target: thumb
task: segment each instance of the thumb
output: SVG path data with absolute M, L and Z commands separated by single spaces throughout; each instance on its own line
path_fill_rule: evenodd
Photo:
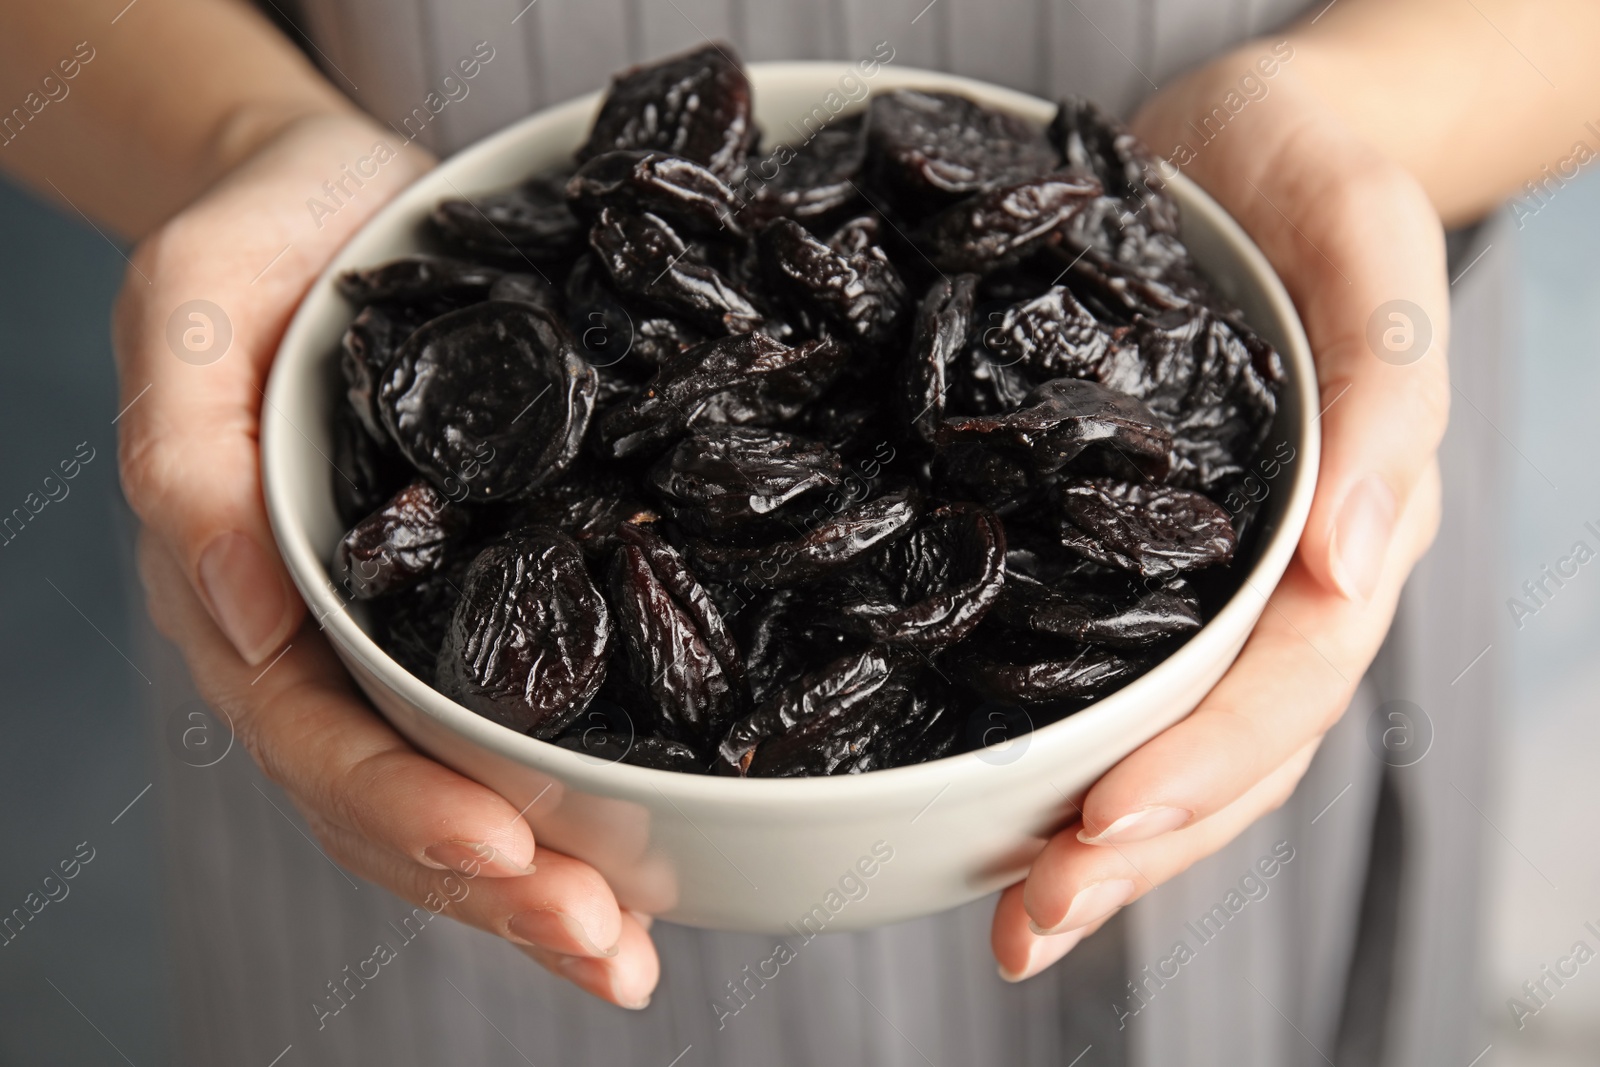
M 271 536 L 260 485 L 258 435 L 264 385 L 277 344 L 298 300 L 338 248 L 372 213 L 432 162 L 426 154 L 356 117 L 320 116 L 290 125 L 224 181 L 142 243 L 135 253 L 114 316 L 114 338 L 121 371 L 123 414 L 119 417 L 120 465 L 124 494 L 145 525 L 169 546 L 220 629 L 247 663 L 262 663 L 295 631 L 304 610 Z M 329 181 L 341 195 L 327 195 Z

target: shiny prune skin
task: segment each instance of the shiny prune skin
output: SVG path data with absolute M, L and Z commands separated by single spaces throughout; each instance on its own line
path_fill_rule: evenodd
M 1199 599 L 1182 578 L 1147 587 L 1145 583 L 1123 575 L 1069 574 L 1047 583 L 1009 567 L 1004 589 L 989 619 L 1003 625 L 1080 642 L 1120 648 L 1141 648 L 1197 630 L 1202 622 Z
M 581 714 L 604 680 L 612 635 L 611 611 L 589 576 L 579 547 L 569 536 L 532 527 L 482 550 L 468 569 L 437 663 L 437 685 L 446 695 L 502 725 L 546 740 L 556 737 Z
M 757 240 L 770 288 L 804 317 L 820 322 L 846 339 L 874 346 L 891 341 L 908 302 L 905 286 L 883 249 L 874 245 L 857 252 L 840 252 L 814 237 L 793 220 L 781 219 L 768 225 Z
M 983 273 L 1009 265 L 1034 252 L 1037 246 L 1054 238 L 1057 231 L 1101 195 L 1097 180 L 1061 172 L 1011 184 L 989 187 L 929 218 L 912 237 L 936 268 L 943 271 Z
M 624 480 L 597 476 L 587 472 L 579 480 L 571 480 L 534 490 L 523 502 L 513 526 L 543 526 L 557 530 L 573 538 L 591 562 L 604 563 L 618 545 L 618 531 L 623 523 L 643 524 L 656 521 L 659 517 Z
M 882 548 L 867 565 L 868 574 L 846 575 L 830 584 L 828 596 L 836 608 L 831 625 L 881 644 L 913 648 L 940 648 L 955 644 L 971 633 L 998 599 L 1005 577 L 1005 533 L 1001 520 L 990 511 L 968 503 L 950 503 L 929 511 L 922 526 Z
M 633 68 L 614 77 L 585 144 L 576 153 L 581 164 L 603 153 L 620 150 L 657 150 L 681 156 L 702 165 L 727 182 L 737 177 L 757 133 L 750 115 L 751 88 L 732 46 L 722 41 L 654 63 Z
M 447 561 L 445 567 L 394 593 L 369 602 L 375 637 L 385 650 L 411 674 L 431 684 L 435 683 L 438 655 L 447 634 L 455 605 L 459 602 L 470 560 L 459 555 Z
M 647 736 L 632 736 L 590 729 L 562 737 L 556 742 L 560 747 L 586 755 L 606 763 L 620 763 L 660 770 L 694 773 L 702 772 L 706 762 L 694 748 L 677 741 Z
M 608 207 L 601 210 L 590 233 L 590 244 L 618 291 L 668 314 L 678 316 L 712 335 L 749 333 L 762 324 L 764 316 L 745 293 L 717 269 L 697 260 L 693 250 L 664 219 L 649 213 L 625 214 Z
M 916 311 L 909 357 L 903 373 L 904 405 L 907 420 L 918 435 L 930 443 L 934 441 L 936 429 L 943 420 L 947 398 L 949 367 L 961 351 L 972 328 L 978 278 L 971 273 L 936 281 L 921 300 Z
M 561 317 L 564 312 L 564 305 L 561 293 L 550 280 L 538 274 L 516 273 L 506 273 L 496 280 L 488 292 L 488 300 L 521 302 L 539 309 L 556 318 Z
M 566 185 L 567 197 L 577 210 L 591 218 L 607 207 L 619 212 L 649 212 L 668 221 L 679 233 L 703 237 L 738 238 L 746 237 L 745 224 L 739 216 L 743 206 L 734 190 L 704 166 L 682 157 L 659 151 L 616 151 L 595 156 L 580 167 Z
M 718 770 L 725 774 L 786 776 L 835 773 L 840 764 L 859 755 L 865 743 L 881 725 L 881 716 L 873 716 L 877 696 L 890 684 L 899 659 L 885 650 L 873 648 L 836 660 L 784 687 L 750 714 L 732 725 L 718 747 Z
M 1082 704 L 1103 697 L 1148 670 L 1154 660 L 1138 653 L 1088 645 L 1075 646 L 1046 639 L 1027 641 L 1008 634 L 1004 639 L 987 642 L 961 663 L 959 670 L 964 682 L 980 695 L 992 700 L 1027 706 L 1036 705 Z
M 646 481 L 663 502 L 668 512 L 687 528 L 703 533 L 725 533 L 760 524 L 772 525 L 783 506 L 805 494 L 838 486 L 844 478 L 841 458 L 825 445 L 785 433 L 759 427 L 709 427 L 686 436 L 651 468 Z
M 375 267 L 349 271 L 340 276 L 337 283 L 340 293 L 357 306 L 392 302 L 438 300 L 466 303 L 486 299 L 489 289 L 502 273 L 497 269 L 449 257 L 414 255 L 390 261 Z
M 808 584 L 839 574 L 870 553 L 905 533 L 921 514 L 921 496 L 908 488 L 881 497 L 846 506 L 817 519 L 807 516 L 797 523 L 799 535 L 766 544 L 751 545 L 723 543 L 704 537 L 691 542 L 691 556 L 701 571 L 721 581 L 736 582 L 752 588 L 779 588 Z
M 1035 177 L 1058 168 L 1059 157 L 1038 126 L 954 94 L 915 90 L 901 90 L 873 95 L 868 112 L 868 166 L 873 180 L 905 212 L 916 214 L 935 210 L 989 186 Z
M 1094 562 L 1133 572 L 1147 578 L 1161 578 L 1230 561 L 1238 543 L 1227 512 L 1202 494 L 1177 487 L 1119 481 L 1108 478 L 1088 478 L 1067 483 L 1059 489 L 1062 543 L 1070 550 Z
M 1057 378 L 1046 382 L 1030 392 L 1018 409 L 1003 414 L 946 418 L 935 427 L 933 437 L 938 444 L 980 443 L 992 448 L 1013 450 L 1025 456 L 1037 473 L 1055 473 L 1090 451 L 1098 454 L 1100 468 L 1127 466 L 1148 478 L 1163 479 L 1171 464 L 1172 437 L 1156 414 L 1134 397 L 1109 390 L 1097 383 L 1075 378 Z
M 536 308 L 511 302 L 485 302 L 441 316 L 415 332 L 396 355 L 380 386 L 379 402 L 386 429 L 407 459 L 452 499 L 481 502 L 514 498 L 558 477 L 577 452 L 594 406 L 597 381 L 594 369 L 581 359 L 564 327 Z
M 710 744 L 743 709 L 748 697 L 743 664 L 731 632 L 703 586 L 695 579 L 676 550 L 645 527 L 625 526 L 620 533 L 622 542 L 612 559 L 609 577 L 610 598 L 633 683 L 653 696 L 659 720 L 649 725 L 662 736 L 695 744 Z
M 1178 233 L 1178 210 L 1160 174 L 1158 158 L 1122 124 L 1091 101 L 1081 97 L 1069 97 L 1061 102 L 1048 131 L 1050 139 L 1060 151 L 1067 166 L 1095 175 L 1101 183 L 1107 196 L 1121 199 L 1131 211 L 1141 212 L 1152 230 L 1166 234 Z
M 375 441 L 387 444 L 389 439 L 377 407 L 378 384 L 397 351 L 413 331 L 425 323 L 430 316 L 415 305 L 402 304 L 374 305 L 363 307 L 341 338 L 340 370 L 346 387 L 345 394 L 352 408 Z
M 336 512 L 342 524 L 352 525 L 378 508 L 414 475 L 413 469 L 387 440 L 380 442 L 375 440 L 351 405 L 339 404 L 334 416 L 330 479 L 332 484 Z
M 387 502 L 348 531 L 336 547 L 334 562 L 335 578 L 357 599 L 369 599 L 400 590 L 444 566 L 451 544 L 467 533 L 471 518 L 462 507 L 453 503 L 421 478 L 406 486 Z
M 583 240 L 584 226 L 565 201 L 563 180 L 558 176 L 540 176 L 507 190 L 470 199 L 448 199 L 439 204 L 430 217 L 430 224 L 442 243 L 460 255 L 486 258 L 513 268 L 520 263 L 525 271 L 531 265 L 560 261 L 576 250 Z
M 658 450 L 692 427 L 712 425 L 772 425 L 791 419 L 826 388 L 842 367 L 848 351 L 834 341 L 811 341 L 792 348 L 762 334 L 744 334 L 706 342 L 667 359 L 639 397 L 609 413 L 600 427 L 603 440 L 613 456 L 624 457 Z
M 751 159 L 736 191 L 748 203 L 750 212 L 758 222 L 783 217 L 811 224 L 834 217 L 856 206 L 862 200 L 859 182 L 866 153 L 865 128 L 862 115 L 840 117 L 814 134 L 799 148 L 781 144 L 765 157 Z
M 1092 378 L 1121 333 L 1105 326 L 1063 286 L 1053 286 L 1040 295 L 987 311 L 976 322 L 969 366 L 1014 369 L 1033 385 L 1058 377 Z

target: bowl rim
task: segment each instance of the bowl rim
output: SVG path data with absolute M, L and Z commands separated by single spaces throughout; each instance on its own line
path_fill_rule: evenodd
M 328 353 L 312 351 L 308 337 L 328 297 L 339 273 L 356 266 L 350 252 L 366 235 L 392 227 L 443 194 L 435 186 L 476 169 L 530 135 L 529 127 L 555 124 L 598 109 L 601 90 L 532 113 L 447 158 L 384 206 L 350 238 L 303 296 L 277 348 L 264 396 L 260 440 L 263 487 L 270 524 L 284 562 L 308 607 L 337 648 L 439 727 L 500 757 L 547 774 L 584 793 L 633 798 L 655 794 L 668 802 L 736 802 L 747 808 L 789 809 L 794 802 L 837 806 L 949 787 L 960 777 L 994 768 L 976 750 L 910 765 L 858 774 L 796 778 L 741 778 L 681 773 L 600 760 L 506 728 L 460 705 L 401 667 L 362 629 L 334 589 L 331 577 L 294 505 L 292 439 L 298 432 L 283 411 L 294 388 L 323 365 Z M 1173 168 L 1162 168 L 1183 213 L 1199 213 L 1242 260 L 1264 300 L 1284 324 L 1286 337 L 1280 351 L 1290 377 L 1280 401 L 1299 405 L 1301 426 L 1282 519 L 1249 571 L 1218 612 L 1179 648 L 1138 679 L 1083 709 L 1030 732 L 1024 756 L 1070 750 L 1078 739 L 1093 736 L 1121 718 L 1136 718 L 1144 694 L 1180 673 L 1197 674 L 1218 657 L 1231 657 L 1238 630 L 1250 634 L 1266 600 L 1289 565 L 1310 512 L 1320 458 L 1315 367 L 1300 318 L 1281 280 L 1247 233 L 1204 190 Z M 1055 105 L 1041 98 L 982 81 L 936 71 L 884 67 L 873 91 L 908 88 L 966 92 L 1035 122 Z M 748 63 L 749 78 L 759 95 L 761 82 L 840 76 L 856 69 L 853 63 L 822 61 Z

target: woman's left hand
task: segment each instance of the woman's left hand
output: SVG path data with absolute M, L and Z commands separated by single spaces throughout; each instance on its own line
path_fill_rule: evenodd
M 1440 517 L 1436 452 L 1446 424 L 1450 391 L 1446 362 L 1449 303 L 1441 223 L 1421 185 L 1343 125 L 1285 63 L 1263 98 L 1253 100 L 1182 166 L 1251 234 L 1282 278 L 1302 318 L 1315 356 L 1321 393 L 1322 464 L 1311 514 L 1294 559 L 1235 664 L 1189 717 L 1142 746 L 1103 776 L 1083 800 L 1081 819 L 1052 838 L 1023 882 L 1005 891 L 996 911 L 991 942 L 1003 977 L 1018 981 L 1046 969 L 1123 906 L 1219 850 L 1293 792 L 1327 730 L 1341 717 L 1385 636 L 1407 575 L 1431 543 Z M 1195 140 L 1194 132 L 1267 50 L 1258 43 L 1215 61 L 1158 96 L 1138 116 L 1133 127 L 1158 153 Z M 1392 300 L 1410 301 L 1431 325 L 1431 348 L 1379 358 L 1368 342 L 1368 323 Z

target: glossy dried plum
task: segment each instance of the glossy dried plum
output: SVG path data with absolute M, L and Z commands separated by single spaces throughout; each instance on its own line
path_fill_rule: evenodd
M 611 611 L 588 575 L 581 551 L 572 539 L 551 530 L 529 529 L 483 549 L 470 565 L 437 664 L 438 686 L 448 696 L 500 724 L 547 740 L 557 736 L 582 713 L 603 682 L 612 635 Z
M 960 669 L 964 681 L 977 692 L 993 700 L 1024 705 L 1081 704 L 1104 696 L 1147 671 L 1154 661 L 1140 654 L 1087 645 L 1077 646 L 1043 640 L 1028 641 L 1009 634 L 1003 641 L 994 641 L 964 660 Z
M 516 526 L 540 525 L 555 529 L 573 538 L 591 561 L 604 561 L 618 545 L 618 530 L 624 522 L 640 524 L 654 521 L 659 517 L 621 480 L 586 478 L 581 481 L 569 481 L 535 490 L 517 516 Z
M 447 257 L 416 255 L 396 259 L 374 267 L 345 272 L 338 279 L 339 292 L 358 306 L 390 302 L 440 300 L 464 303 L 485 299 L 491 286 L 501 273 L 497 269 Z
M 1059 158 L 1040 128 L 1031 123 L 954 94 L 914 90 L 900 90 L 872 95 L 868 121 L 868 166 L 874 179 L 903 210 L 913 213 L 933 210 L 990 185 L 1013 182 L 1044 174 L 1059 167 Z
M 731 238 L 745 237 L 745 225 L 739 216 L 743 206 L 732 188 L 705 167 L 685 158 L 658 151 L 616 151 L 595 156 L 579 168 L 567 184 L 567 197 L 581 211 L 594 216 L 607 207 L 619 212 L 648 212 L 668 221 L 678 232 L 700 236 Z
M 910 423 L 920 437 L 931 442 L 945 410 L 949 366 L 962 350 L 972 326 L 977 279 L 976 275 L 967 274 L 934 282 L 917 307 L 909 358 L 905 373 L 905 405 Z
M 1199 629 L 1202 622 L 1199 599 L 1182 578 L 1149 587 L 1124 575 L 1066 575 L 1048 584 L 1012 569 L 990 618 L 1006 626 L 1088 643 L 1124 648 L 1140 648 Z
M 584 226 L 566 202 L 562 175 L 535 177 L 514 188 L 469 199 L 456 198 L 442 201 L 430 216 L 431 226 L 443 244 L 462 255 L 487 258 L 502 263 L 540 264 L 561 260 L 576 251 L 584 236 Z
M 1130 209 L 1140 212 L 1154 231 L 1167 234 L 1178 233 L 1178 210 L 1160 174 L 1158 157 L 1117 120 L 1092 102 L 1082 97 L 1070 97 L 1062 101 L 1049 128 L 1049 136 L 1069 166 L 1097 176 L 1108 197 L 1120 198 Z
M 646 479 L 676 519 L 699 532 L 721 532 L 772 521 L 781 507 L 808 492 L 835 487 L 843 481 L 843 465 L 838 455 L 824 445 L 782 432 L 751 427 L 715 427 L 698 431 L 684 438 L 652 467 Z
M 668 358 L 640 397 L 607 415 L 600 430 L 614 456 L 623 457 L 660 448 L 691 427 L 710 425 L 768 425 L 794 418 L 806 402 L 818 396 L 836 376 L 847 354 L 843 347 L 832 341 L 812 341 L 793 348 L 758 333 L 710 341 Z
M 1106 327 L 1063 286 L 1053 286 L 1042 294 L 984 314 L 978 323 L 974 347 L 983 364 L 1001 368 L 1016 368 L 1027 375 L 1034 384 L 1057 377 L 1092 378 L 1119 335 Z
M 488 299 L 524 303 L 543 310 L 558 320 L 564 313 L 562 297 L 551 281 L 540 275 L 520 273 L 506 273 L 496 280 L 488 292 Z
M 782 218 L 765 227 L 758 241 L 770 286 L 806 318 L 820 321 L 847 339 L 873 345 L 886 343 L 892 338 L 908 300 L 905 286 L 883 249 L 874 245 L 858 252 L 840 253 L 816 238 L 794 221 Z
M 414 475 L 410 466 L 387 441 L 380 443 L 368 432 L 354 409 L 347 404 L 339 404 L 335 413 L 332 430 L 332 466 L 331 479 L 336 512 L 342 524 L 352 525 L 375 510 Z
M 737 582 L 753 588 L 778 588 L 811 583 L 839 573 L 875 550 L 905 533 L 921 512 L 921 495 L 908 488 L 874 499 L 848 505 L 814 522 L 808 517 L 799 523 L 800 535 L 764 545 L 726 544 L 703 538 L 691 543 L 691 556 L 703 572 L 721 581 Z
M 756 329 L 765 318 L 746 295 L 717 269 L 696 260 L 692 250 L 665 220 L 649 213 L 625 214 L 606 208 L 601 211 L 590 234 L 590 244 L 620 292 L 651 304 L 664 313 L 680 316 L 710 334 L 744 334 Z
M 419 479 L 406 486 L 382 506 L 353 527 L 340 541 L 335 551 L 335 575 L 356 599 L 368 599 L 399 590 L 443 566 L 452 543 L 468 531 L 469 516 L 425 481 Z
M 1103 454 L 1099 466 L 1124 464 L 1149 478 L 1163 479 L 1169 467 L 1173 438 L 1156 415 L 1141 401 L 1093 382 L 1072 378 L 1058 378 L 1044 383 L 1031 392 L 1017 410 L 997 415 L 946 418 L 934 428 L 934 441 L 941 444 L 974 442 L 997 448 L 1009 448 L 1026 456 L 1036 471 L 1047 473 L 1057 472 L 1089 450 Z
M 1079 480 L 1060 487 L 1062 541 L 1070 550 L 1100 564 L 1135 572 L 1150 579 L 1229 562 L 1236 548 L 1236 538 L 1227 512 L 1202 494 L 1177 487 L 1096 478 Z
M 742 660 L 731 633 L 706 591 L 689 572 L 677 552 L 654 534 L 640 527 L 624 527 L 620 532 L 622 543 L 612 559 L 609 588 L 632 679 L 653 698 L 660 719 L 656 726 L 666 737 L 693 743 L 710 743 L 742 710 L 747 697 Z
M 875 582 L 846 575 L 831 586 L 839 627 L 883 644 L 922 648 L 944 647 L 962 640 L 974 629 L 998 598 L 1005 576 L 1005 533 L 1000 520 L 989 511 L 967 503 L 945 504 L 929 513 L 923 525 L 885 547 L 867 566 L 877 572 Z
M 557 744 L 561 747 L 584 754 L 606 763 L 621 763 L 661 770 L 695 773 L 702 771 L 706 762 L 692 747 L 676 741 L 648 736 L 633 736 L 600 730 L 589 729 L 560 738 Z
M 1098 181 L 1064 172 L 989 188 L 951 206 L 929 219 L 914 237 L 934 265 L 942 271 L 983 273 L 1015 262 L 1055 235 L 1058 228 L 1072 219 L 1100 194 Z
M 580 164 L 602 153 L 620 150 L 658 150 L 682 156 L 706 167 L 727 182 L 736 178 L 757 132 L 750 116 L 752 90 L 731 45 L 719 42 L 651 64 L 634 67 L 614 77 L 586 142 L 576 153 Z
M 867 740 L 882 726 L 881 717 L 872 715 L 879 695 L 890 683 L 898 660 L 882 649 L 871 648 L 840 658 L 784 687 L 749 715 L 732 725 L 718 747 L 719 770 L 725 773 L 782 776 L 835 773 L 840 764 L 858 757 Z M 771 753 L 760 751 L 771 746 Z
M 374 636 L 387 653 L 411 674 L 432 684 L 435 680 L 438 655 L 447 634 L 455 605 L 459 602 L 470 560 L 458 556 L 448 561 L 444 568 L 423 577 L 415 583 L 370 603 Z
M 577 353 L 566 330 L 546 314 L 521 303 L 487 302 L 441 316 L 415 332 L 396 355 L 380 386 L 380 406 L 386 428 L 407 459 L 452 499 L 486 501 L 513 498 L 559 476 L 578 451 L 595 401 L 596 373 Z
M 857 205 L 862 196 L 857 182 L 864 163 L 866 151 L 863 116 L 843 116 L 817 132 L 798 148 L 781 144 L 766 157 L 751 161 L 737 190 L 748 203 L 752 215 L 759 220 L 786 217 L 809 223 L 832 217 Z
M 374 440 L 387 444 L 389 439 L 377 407 L 378 384 L 397 351 L 407 338 L 431 316 L 414 305 L 369 305 L 361 310 L 346 330 L 341 340 L 340 367 L 350 405 Z

